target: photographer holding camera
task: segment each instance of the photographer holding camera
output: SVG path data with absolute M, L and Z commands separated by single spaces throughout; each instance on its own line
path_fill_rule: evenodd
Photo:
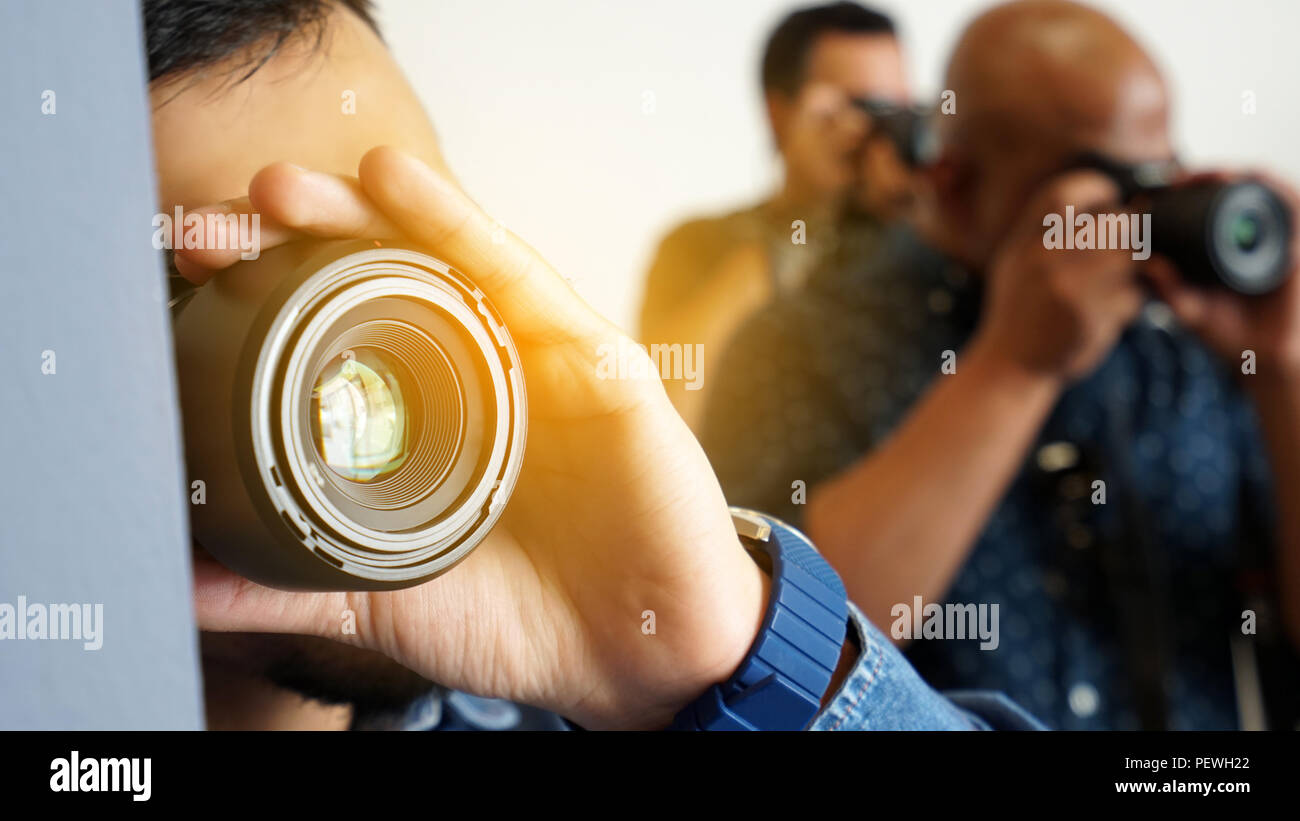
M 724 215 L 693 219 L 673 228 L 661 242 L 647 275 L 640 317 L 640 336 L 643 343 L 698 345 L 702 383 L 688 388 L 680 379 L 665 382 L 671 401 L 697 432 L 712 375 L 729 337 L 751 313 L 769 302 L 798 292 L 818 262 L 839 254 L 866 256 L 878 227 L 901 216 L 910 205 L 911 177 L 869 113 L 854 100 L 901 107 L 910 100 L 901 44 L 892 20 L 885 14 L 854 2 L 840 1 L 795 9 L 774 28 L 765 46 L 760 70 L 765 110 L 784 176 L 779 189 L 759 204 Z
M 939 155 L 922 173 L 929 184 L 918 231 L 896 228 L 871 266 L 818 270 L 802 296 L 758 314 L 738 333 L 720 368 L 702 439 L 730 499 L 801 520 L 871 619 L 884 628 L 925 602 L 1001 606 L 1001 637 L 997 648 L 894 629 L 920 672 L 937 685 L 1001 689 L 1052 726 L 1062 728 L 1230 728 L 1238 725 L 1238 705 L 1257 702 L 1262 688 L 1238 656 L 1265 647 L 1254 633 L 1254 616 L 1300 642 L 1300 346 L 1300 284 L 1293 275 L 1270 294 L 1249 296 L 1196 281 L 1158 253 L 1147 262 L 1138 247 L 1056 246 L 1044 231 L 1059 215 L 1141 211 L 1142 201 L 1125 202 L 1115 175 L 1098 169 L 1172 164 L 1165 82 L 1141 47 L 1108 17 L 1074 3 L 1031 0 L 989 10 L 964 30 L 949 63 L 945 86 L 955 94 L 956 113 L 937 117 Z M 1186 257 L 1218 246 L 1218 231 L 1204 226 L 1180 247 Z M 1237 588 L 1273 579 L 1252 601 L 1276 602 L 1277 612 L 1246 610 Z M 1244 253 L 1255 249 L 1249 213 L 1234 235 Z M 1292 225 L 1275 225 L 1273 238 L 1295 236 Z M 1294 191 L 1273 183 L 1288 201 L 1294 218 Z
M 534 250 L 497 227 L 448 177 L 428 120 L 375 31 L 366 3 L 282 2 L 145 2 L 160 207 L 166 212 L 258 214 L 263 252 L 296 240 L 357 238 L 414 242 L 466 274 L 491 300 L 513 339 L 528 388 L 528 450 L 512 499 L 491 535 L 450 572 L 404 590 L 374 592 L 285 592 L 246 579 L 195 550 L 195 600 L 200 626 L 210 728 L 345 727 L 368 715 L 406 710 L 408 728 L 441 724 L 417 719 L 447 708 L 433 684 L 530 705 L 589 728 L 810 729 L 1033 727 L 1035 723 L 999 697 L 963 697 L 959 708 L 930 689 L 847 600 L 837 578 L 800 536 L 774 520 L 729 509 L 703 452 L 655 380 L 600 379 L 597 352 L 622 333 L 586 305 Z M 237 302 L 239 248 L 176 248 L 175 271 L 227 303 Z M 339 89 L 353 89 L 366 116 L 340 117 Z

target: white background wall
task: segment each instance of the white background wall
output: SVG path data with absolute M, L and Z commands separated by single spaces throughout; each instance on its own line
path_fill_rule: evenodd
M 776 170 L 761 109 L 756 70 L 766 32 L 792 4 L 781 0 L 379 0 L 379 17 L 386 39 L 410 77 L 439 131 L 448 161 L 471 194 L 508 227 L 532 243 L 601 311 L 632 331 L 645 268 L 661 234 L 686 215 L 722 209 L 759 197 L 774 182 Z M 1094 0 L 1140 36 L 1173 81 L 1176 137 L 1190 161 L 1270 167 L 1300 182 L 1299 50 L 1293 38 L 1300 25 L 1300 1 L 1281 0 Z M 915 86 L 921 94 L 937 95 L 947 52 L 967 19 L 990 4 L 981 0 L 889 0 L 878 4 L 900 23 Z M 1257 114 L 1242 114 L 1245 90 L 1256 92 Z

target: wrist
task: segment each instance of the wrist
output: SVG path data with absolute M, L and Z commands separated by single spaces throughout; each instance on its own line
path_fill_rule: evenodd
M 730 679 L 736 672 L 751 649 L 761 630 L 770 602 L 772 583 L 771 576 L 754 563 L 751 575 L 757 578 L 761 588 L 756 609 L 754 599 L 750 597 L 737 610 L 741 636 L 749 636 L 744 641 L 733 643 L 731 649 L 719 666 L 725 672 L 705 677 L 706 683 L 698 689 L 700 693 L 716 683 Z M 861 655 L 861 649 L 854 629 L 850 628 L 846 631 L 838 662 L 831 679 L 821 698 L 821 707 L 825 707 L 839 690 Z M 675 711 L 674 715 L 698 696 L 698 692 L 684 700 Z
M 979 332 L 958 356 L 957 375 L 964 375 L 989 389 L 998 390 L 1025 400 L 1041 400 L 1054 401 L 1064 389 L 1067 381 L 1065 375 L 1048 369 L 1036 368 L 1021 362 L 1004 352 L 1006 348 L 993 337 Z
M 827 691 L 844 679 L 844 669 L 853 662 L 844 648 L 850 608 L 842 581 L 803 534 L 786 523 L 755 511 L 733 506 L 730 512 L 742 542 L 771 579 L 770 591 L 760 627 L 740 663 L 725 680 L 716 680 L 675 715 L 670 729 L 691 731 L 776 730 L 788 731 L 806 729 L 825 703 Z
M 737 671 L 752 648 L 761 631 L 771 601 L 772 589 L 772 576 L 752 560 L 742 547 L 744 566 L 736 569 L 736 576 L 741 581 L 725 610 L 731 614 L 725 627 L 719 624 L 717 660 L 702 677 L 706 683 L 679 705 L 679 709 L 713 684 L 730 679 Z
M 651 719 L 647 728 L 660 729 L 667 727 L 678 713 L 715 685 L 729 680 L 735 675 L 750 652 L 760 634 L 771 602 L 772 577 L 741 548 L 739 552 L 741 561 L 729 574 L 734 583 L 729 586 L 729 592 L 717 600 L 714 617 L 709 623 L 709 636 L 697 636 L 697 645 L 707 649 L 695 661 L 678 667 L 678 674 L 665 710 Z M 739 540 L 733 537 L 735 544 L 739 547 Z
M 767 610 L 773 580 L 749 556 L 733 528 L 710 546 L 699 545 L 701 551 L 727 557 L 722 563 L 711 563 L 698 574 L 707 583 L 672 611 L 657 606 L 655 631 L 633 639 L 599 640 L 601 660 L 597 668 L 600 685 L 593 689 L 585 677 L 571 685 L 582 693 L 576 703 L 563 699 L 560 704 L 540 705 L 560 713 L 589 729 L 661 730 L 669 726 L 680 711 L 713 686 L 732 677 L 747 656 L 761 630 Z

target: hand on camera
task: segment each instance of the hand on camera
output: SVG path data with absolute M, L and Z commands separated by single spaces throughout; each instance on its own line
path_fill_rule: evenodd
M 311 634 L 373 648 L 446 687 L 543 706 L 588 727 L 659 727 L 711 685 L 729 677 L 749 649 L 766 608 L 768 581 L 738 543 L 720 488 L 701 449 L 670 405 L 657 379 L 601 379 L 597 366 L 604 346 L 632 345 L 617 328 L 594 312 L 535 251 L 496 224 L 450 181 L 418 160 L 391 148 L 376 148 L 363 157 L 356 179 L 317 173 L 281 163 L 262 169 L 249 184 L 249 196 L 212 208 L 257 211 L 261 216 L 263 248 L 301 237 L 403 237 L 417 242 L 473 279 L 492 298 L 517 344 L 526 374 L 530 431 L 522 475 L 499 527 L 462 564 L 431 582 L 394 593 L 292 593 L 261 587 L 206 559 L 195 566 L 196 604 L 201 627 L 208 630 Z M 237 251 L 177 251 L 177 269 L 197 283 L 239 260 Z M 342 634 L 343 611 L 355 613 L 356 635 Z
M 982 325 L 971 347 L 1027 373 L 1064 384 L 1088 375 L 1110 351 L 1124 328 L 1140 311 L 1144 298 L 1132 252 L 1126 249 L 1094 250 L 1045 248 L 1044 215 L 1065 213 L 1068 205 L 1077 213 L 1107 209 L 1115 206 L 1116 187 L 1102 175 L 1087 170 L 1061 175 L 1044 186 L 1032 199 L 994 257 L 990 268 Z

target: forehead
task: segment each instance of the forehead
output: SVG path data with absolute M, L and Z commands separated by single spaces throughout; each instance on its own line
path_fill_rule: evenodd
M 1172 159 L 1174 152 L 1169 126 L 1169 106 L 1165 85 L 1158 71 L 1146 61 L 1113 61 L 1085 66 L 1048 61 L 1016 60 L 994 65 L 975 83 L 967 83 L 956 93 L 966 104 L 958 109 L 962 132 L 975 140 L 976 145 L 1012 165 L 1049 166 L 1084 152 L 1095 152 L 1128 164 Z
M 868 96 L 897 99 L 906 97 L 906 80 L 901 49 L 897 38 L 889 34 L 857 34 L 830 32 L 818 37 L 809 54 L 805 72 L 806 80 L 832 84 L 855 96 Z
M 381 144 L 397 145 L 441 167 L 433 129 L 411 89 L 380 40 L 359 18 L 341 12 L 333 14 L 321 42 L 288 42 L 250 77 L 235 83 L 241 75 L 219 66 L 152 88 L 154 147 L 160 206 L 167 211 L 176 205 L 195 207 L 245 195 L 250 178 L 264 166 L 282 160 L 325 172 L 355 175 L 360 158 L 368 149 Z
M 1165 86 L 1159 75 L 1152 71 L 1133 71 L 1118 79 L 1115 84 L 1113 104 L 1104 124 L 1094 130 L 1092 138 L 1096 148 L 1124 162 L 1139 162 L 1170 159 L 1174 152 L 1169 128 L 1170 110 Z

